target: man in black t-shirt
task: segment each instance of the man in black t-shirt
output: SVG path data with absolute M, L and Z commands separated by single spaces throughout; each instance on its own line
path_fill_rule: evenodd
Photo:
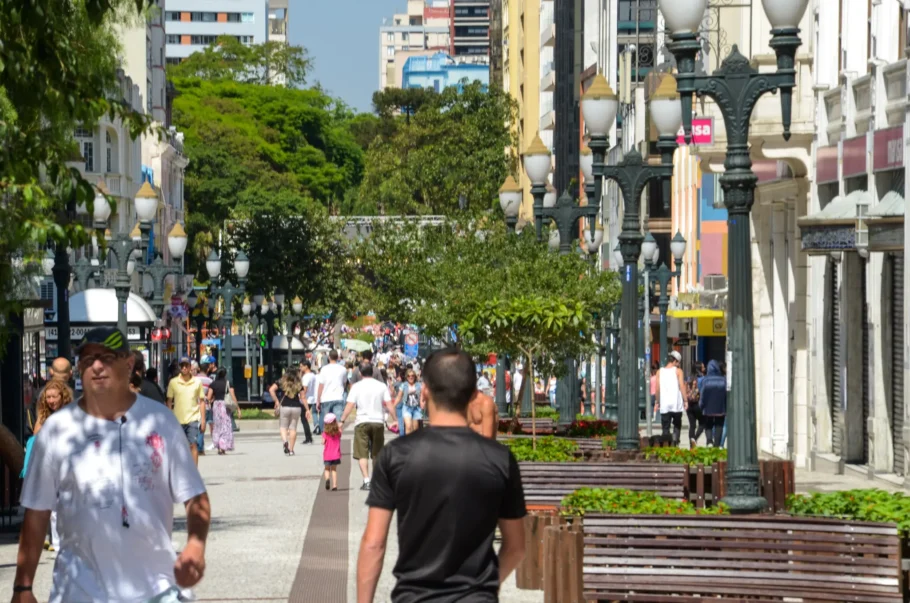
M 432 427 L 395 440 L 385 446 L 375 461 L 370 493 L 366 502 L 370 509 L 358 559 L 358 603 L 372 603 L 383 564 L 386 543 L 393 512 L 397 512 L 399 555 L 393 571 L 397 582 L 390 599 L 394 603 L 432 602 L 437 603 L 497 603 L 499 588 L 524 557 L 523 518 L 526 512 L 518 464 L 508 448 L 474 432 L 468 425 L 467 410 L 477 387 L 473 362 L 465 352 L 449 348 L 432 354 L 425 364 L 423 375 Z M 497 525 L 503 535 L 498 558 L 492 546 Z

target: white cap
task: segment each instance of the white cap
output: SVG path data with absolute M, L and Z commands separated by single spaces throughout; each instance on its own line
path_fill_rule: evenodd
M 669 353 L 669 356 L 679 362 L 681 362 L 682 358 L 680 353 L 679 352 L 674 350 Z

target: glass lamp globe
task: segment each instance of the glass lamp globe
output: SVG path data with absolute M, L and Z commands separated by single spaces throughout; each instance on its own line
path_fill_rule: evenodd
M 85 203 L 80 203 L 76 205 L 76 214 L 81 216 L 86 215 L 88 215 L 88 211 L 87 206 Z
M 643 259 L 650 259 L 654 257 L 655 250 L 658 250 L 657 243 L 652 234 L 649 231 L 646 235 L 641 247 L 641 251 Z
M 584 176 L 585 182 L 588 183 L 593 182 L 593 163 L 594 161 L 593 154 L 590 148 L 584 147 L 580 153 L 580 166 Z
M 127 272 L 129 276 L 132 276 L 135 270 L 136 263 L 134 259 L 131 258 L 127 263 Z
M 297 295 L 292 302 L 292 309 L 295 314 L 300 314 L 303 308 L 303 304 L 301 298 Z
M 769 21 L 774 29 L 794 28 L 798 28 L 804 14 L 807 8 L 808 0 L 762 0 L 762 4 Z
M 153 221 L 156 215 L 158 206 L 158 196 L 147 180 L 139 190 L 134 200 L 135 209 L 138 217 L 141 222 L 149 222 Z
M 182 258 L 186 249 L 188 241 L 187 235 L 183 227 L 180 223 L 176 223 L 168 235 L 168 248 L 172 257 L 176 259 Z
M 551 154 L 549 150 L 543 143 L 538 134 L 525 152 L 523 159 L 525 170 L 533 186 L 534 185 L 542 185 L 546 183 L 549 174 L 551 170 Z
M 94 198 L 93 205 L 93 218 L 96 223 L 106 223 L 111 215 L 111 209 L 110 204 L 105 196 L 99 192 L 97 192 Z
M 235 270 L 239 278 L 244 279 L 247 277 L 250 267 L 250 262 L 245 253 L 241 250 L 236 257 L 234 263 Z
M 206 260 L 206 269 L 211 279 L 219 278 L 221 272 L 222 264 L 220 256 L 213 250 L 212 250 Z
M 588 254 L 595 254 L 603 243 L 604 233 L 603 229 L 599 224 L 595 230 L 593 239 L 589 228 L 585 228 L 584 232 L 586 247 Z
M 667 28 L 674 34 L 693 33 L 697 32 L 701 24 L 709 0 L 659 0 L 658 5 L 666 23 Z M 790 0 L 782 0 L 786 2 Z
M 671 241 L 670 246 L 672 254 L 676 260 L 681 260 L 685 254 L 687 246 L 687 242 L 680 232 L 678 231 Z
M 607 136 L 615 120 L 619 105 L 618 98 L 603 75 L 597 74 L 591 85 L 582 98 L 582 112 L 587 130 L 593 136 L 603 137 Z
M 197 303 L 198 298 L 196 293 L 194 289 L 193 291 L 191 291 L 186 300 L 187 306 L 191 309 L 195 307 Z
M 501 208 L 506 217 L 511 218 L 517 217 L 519 213 L 522 199 L 522 189 L 510 174 L 500 189 L 499 194 Z
M 254 294 L 253 299 L 254 304 L 258 307 L 262 306 L 265 299 L 265 295 L 264 295 L 263 291 L 259 290 Z
M 248 297 L 244 299 L 241 307 L 243 315 L 248 317 L 252 309 L 252 305 Z
M 276 290 L 274 297 L 274 302 L 279 306 L 283 306 L 285 302 L 285 294 L 280 288 Z
M 682 108 L 675 78 L 667 73 L 663 78 L 658 88 L 650 99 L 651 117 L 660 136 L 667 137 L 675 137 L 682 126 Z
M 42 260 L 42 267 L 45 275 L 50 275 L 55 265 L 55 254 L 52 249 L 48 248 Z
M 559 231 L 554 229 L 550 231 L 548 242 L 548 246 L 550 250 L 555 251 L 559 249 L 560 243 L 560 235 Z
M 555 207 L 558 199 L 557 191 L 553 186 L 548 183 L 547 186 L 547 191 L 543 198 L 543 208 L 551 208 Z

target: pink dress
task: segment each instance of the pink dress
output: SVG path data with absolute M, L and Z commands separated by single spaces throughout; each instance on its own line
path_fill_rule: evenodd
M 340 464 L 341 456 L 341 436 L 340 434 L 332 436 L 323 433 L 324 449 L 323 455 L 325 464 L 328 465 L 336 465 Z

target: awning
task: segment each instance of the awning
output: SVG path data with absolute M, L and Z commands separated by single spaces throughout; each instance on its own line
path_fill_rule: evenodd
M 834 251 L 854 251 L 856 247 L 856 231 L 857 209 L 858 202 L 866 202 L 871 208 L 873 201 L 871 193 L 864 190 L 857 190 L 844 197 L 839 195 L 826 205 L 822 210 L 798 219 L 797 223 L 801 232 L 801 249 L 808 254 L 824 254 Z
M 725 314 L 724 310 L 708 309 L 694 309 L 678 310 L 668 310 L 667 314 L 672 317 L 681 319 L 716 318 L 723 318 Z
M 904 227 L 905 199 L 898 193 L 890 190 L 867 214 L 869 218 L 866 223 L 869 233 L 869 250 L 878 252 L 899 251 L 904 250 Z

